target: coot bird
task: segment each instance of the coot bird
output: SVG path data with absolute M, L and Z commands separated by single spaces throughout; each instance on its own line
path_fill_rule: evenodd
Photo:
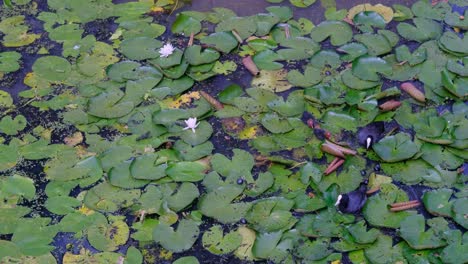
M 367 199 L 366 193 L 367 189 L 367 181 L 361 183 L 358 189 L 354 191 L 340 195 L 338 196 L 337 201 L 335 204 L 342 213 L 356 213 L 360 211 L 364 205 Z

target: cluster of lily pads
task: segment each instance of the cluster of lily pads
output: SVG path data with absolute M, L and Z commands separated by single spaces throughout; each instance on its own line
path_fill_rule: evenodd
M 168 260 L 178 264 L 199 263 L 193 248 L 203 249 L 214 259 L 232 258 L 241 261 L 270 261 L 274 263 L 339 263 L 343 258 L 355 263 L 466 263 L 468 259 L 468 201 L 467 176 L 462 169 L 468 158 L 468 36 L 468 4 L 463 1 L 441 1 L 435 5 L 420 0 L 411 6 L 359 5 L 348 11 L 330 7 L 325 14 L 327 20 L 316 25 L 306 18 L 295 19 L 289 6 L 271 6 L 263 13 L 242 18 L 226 8 L 215 8 L 209 12 L 185 11 L 178 13 L 169 31 L 162 22 L 177 6 L 177 1 L 167 0 L 151 1 L 145 0 L 116 4 L 109 0 L 47 0 L 48 10 L 38 10 L 37 19 L 43 22 L 44 34 L 32 33 L 23 16 L 13 12 L 17 8 L 38 9 L 34 1 L 9 1 L 13 13 L 0 21 L 1 43 L 8 50 L 0 53 L 0 78 L 12 76 L 20 70 L 25 54 L 14 48 L 36 45 L 38 57 L 24 79 L 25 89 L 14 104 L 6 86 L 0 93 L 0 107 L 4 110 L 0 122 L 0 263 L 22 262 L 33 263 L 155 263 Z M 338 195 L 356 190 L 366 178 L 370 189 L 378 192 L 371 195 L 361 213 L 354 215 L 340 212 L 334 207 Z M 421 199 L 424 208 L 394 212 L 390 206 L 407 200 Z M 428 187 L 422 197 L 409 196 L 400 186 L 417 184 Z M 114 28 L 105 36 L 106 29 L 86 35 L 87 24 L 103 21 Z M 237 85 L 234 78 L 246 76 L 252 68 L 259 68 L 249 87 Z M 58 236 L 69 233 L 72 241 L 58 260 Z M 60 119 L 34 126 L 38 114 L 56 113 Z M 228 87 L 212 87 L 209 80 L 230 78 L 235 76 Z M 337 157 L 344 161 L 338 170 L 330 171 L 326 167 Z M 324 145 L 353 149 L 357 152 L 325 151 Z M 307 7 L 316 1 L 290 1 L 296 6 Z M 374 141 L 368 150 L 360 137 Z M 248 148 L 235 147 L 236 142 L 248 142 Z M 40 171 L 31 169 L 27 164 L 40 164 Z M 33 106 L 34 116 L 23 110 Z

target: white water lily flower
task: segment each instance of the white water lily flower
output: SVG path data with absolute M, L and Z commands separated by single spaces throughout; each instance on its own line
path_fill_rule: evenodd
M 184 120 L 184 121 L 187 126 L 182 130 L 192 129 L 192 132 L 195 133 L 195 128 L 197 128 L 199 124 L 199 121 L 197 124 L 197 119 L 196 117 L 194 118 L 189 118 L 188 120 Z
M 160 48 L 159 52 L 161 57 L 167 57 L 171 55 L 175 50 L 175 49 L 171 43 L 169 43 L 165 44 L 162 48 Z

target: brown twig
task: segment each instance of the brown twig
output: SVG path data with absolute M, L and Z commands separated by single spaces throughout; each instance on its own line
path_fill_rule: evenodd
M 235 29 L 231 31 L 234 36 L 241 45 L 243 42 L 243 40 L 237 31 Z
M 366 191 L 366 194 L 369 195 L 374 193 L 380 190 L 380 189 L 379 185 L 378 187 L 375 187 L 370 189 Z
M 385 112 L 394 110 L 401 106 L 401 102 L 399 101 L 394 100 L 390 100 L 384 103 L 379 106 L 380 109 Z
M 252 75 L 257 76 L 261 73 L 260 72 L 258 68 L 254 62 L 251 56 L 247 56 L 242 59 L 242 62 L 243 64 Z
M 325 143 L 321 145 L 321 150 L 329 154 L 333 155 L 337 157 L 344 158 L 344 153 L 340 150 L 332 145 Z
M 401 89 L 407 93 L 413 98 L 418 101 L 424 103 L 426 100 L 424 93 L 417 89 L 413 84 L 409 82 L 406 82 L 400 85 Z
M 328 175 L 335 171 L 345 162 L 345 160 L 337 158 L 336 157 L 334 161 L 337 160 L 336 162 L 332 162 L 327 168 L 324 173 L 326 175 Z
M 417 207 L 421 204 L 420 203 L 418 200 L 412 200 L 412 201 L 396 203 L 389 205 L 391 206 L 390 211 L 395 212 L 403 211 Z
M 337 144 L 334 143 L 327 140 L 326 139 L 326 143 L 333 146 L 338 149 L 345 154 L 354 155 L 358 154 L 357 153 L 357 152 L 348 148 L 346 148 Z
M 193 31 L 190 35 L 190 36 L 187 46 L 189 47 L 193 45 L 194 41 L 194 35 Z
M 199 91 L 200 95 L 212 105 L 215 109 L 219 111 L 220 110 L 224 108 L 223 104 L 221 103 L 213 97 L 207 93 L 203 91 Z

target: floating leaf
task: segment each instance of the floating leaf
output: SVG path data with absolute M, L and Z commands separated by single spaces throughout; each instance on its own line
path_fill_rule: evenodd
M 253 79 L 251 85 L 255 88 L 259 88 L 269 90 L 275 92 L 282 92 L 290 89 L 292 86 L 287 80 L 287 70 L 265 71 L 262 70 L 259 77 Z
M 352 69 L 352 73 L 357 77 L 363 80 L 370 81 L 380 81 L 380 76 L 376 73 L 380 73 L 384 75 L 388 75 L 392 73 L 392 67 L 384 60 L 380 58 L 376 57 L 363 56 L 357 59 L 353 62 Z
M 181 252 L 190 249 L 197 239 L 199 235 L 199 229 L 198 225 L 195 221 L 187 219 L 180 220 L 176 231 L 169 225 L 165 223 L 160 223 L 154 228 L 153 233 L 153 238 L 156 242 L 161 244 L 165 248 L 174 252 Z
M 321 42 L 329 37 L 330 37 L 331 44 L 335 46 L 339 46 L 343 45 L 352 39 L 352 32 L 351 27 L 347 24 L 343 22 L 339 21 L 325 21 L 316 26 L 312 31 L 311 34 L 312 39 L 316 41 Z
M 401 221 L 400 235 L 412 248 L 416 249 L 437 248 L 447 244 L 441 239 L 433 228 L 426 230 L 425 225 L 425 221 L 424 216 L 420 215 L 413 215 L 408 217 Z
M 200 41 L 205 44 L 212 45 L 218 50 L 225 53 L 228 53 L 238 45 L 238 41 L 237 40 L 231 33 L 225 32 L 218 32 L 205 37 Z
M 202 53 L 201 48 L 201 46 L 197 45 L 195 45 L 188 47 L 185 51 L 185 57 L 189 64 L 194 65 L 199 65 L 209 63 L 214 61 L 218 59 L 220 55 L 218 52 L 212 49 L 209 48 L 205 49 Z
M 36 60 L 32 67 L 33 71 L 40 77 L 48 81 L 53 82 L 62 82 L 67 79 L 71 72 L 71 66 L 69 62 L 65 59 L 60 57 L 54 56 L 44 56 Z
M 122 52 L 128 59 L 137 60 L 151 59 L 154 58 L 159 57 L 159 53 L 157 49 L 158 49 L 163 45 L 160 41 L 147 37 L 139 37 L 123 40 L 120 46 Z
M 412 40 L 422 42 L 433 39 L 438 39 L 442 33 L 442 29 L 440 24 L 432 20 L 427 19 L 418 17 L 413 19 L 414 26 L 406 23 L 401 23 L 397 25 L 397 30 L 400 35 L 404 38 L 408 40 Z
M 224 187 L 220 187 L 206 194 L 201 196 L 199 200 L 198 207 L 205 216 L 212 217 L 216 219 L 222 223 L 232 223 L 240 220 L 246 213 L 252 205 L 249 203 L 240 202 L 242 203 L 230 203 L 243 192 L 243 188 L 235 186 L 226 186 Z
M 203 247 L 212 253 L 217 255 L 221 255 L 230 253 L 236 249 L 241 245 L 242 241 L 242 236 L 236 231 L 232 231 L 223 236 L 223 230 L 220 225 L 216 225 L 211 227 L 208 231 L 204 233 L 202 239 Z
M 388 136 L 384 138 L 372 146 L 374 150 L 385 162 L 395 162 L 411 158 L 419 151 L 419 147 L 413 142 L 408 134 L 404 133 L 399 133 L 393 136 Z
M 15 135 L 17 134 L 25 128 L 27 124 L 27 122 L 26 118 L 22 115 L 17 115 L 14 119 L 10 116 L 6 116 L 1 119 L 0 122 L 0 132 L 4 133 L 8 135 Z
M 452 213 L 451 210 L 453 202 L 448 202 L 453 192 L 452 190 L 448 189 L 440 189 L 424 193 L 422 200 L 426 209 L 432 214 L 438 216 L 438 215 L 443 216 L 451 217 Z
M 105 118 L 114 118 L 121 117 L 131 112 L 134 107 L 133 101 L 127 101 L 119 102 L 124 96 L 123 92 L 117 89 L 106 92 L 104 92 L 97 96 L 90 99 L 88 113 L 95 116 Z

